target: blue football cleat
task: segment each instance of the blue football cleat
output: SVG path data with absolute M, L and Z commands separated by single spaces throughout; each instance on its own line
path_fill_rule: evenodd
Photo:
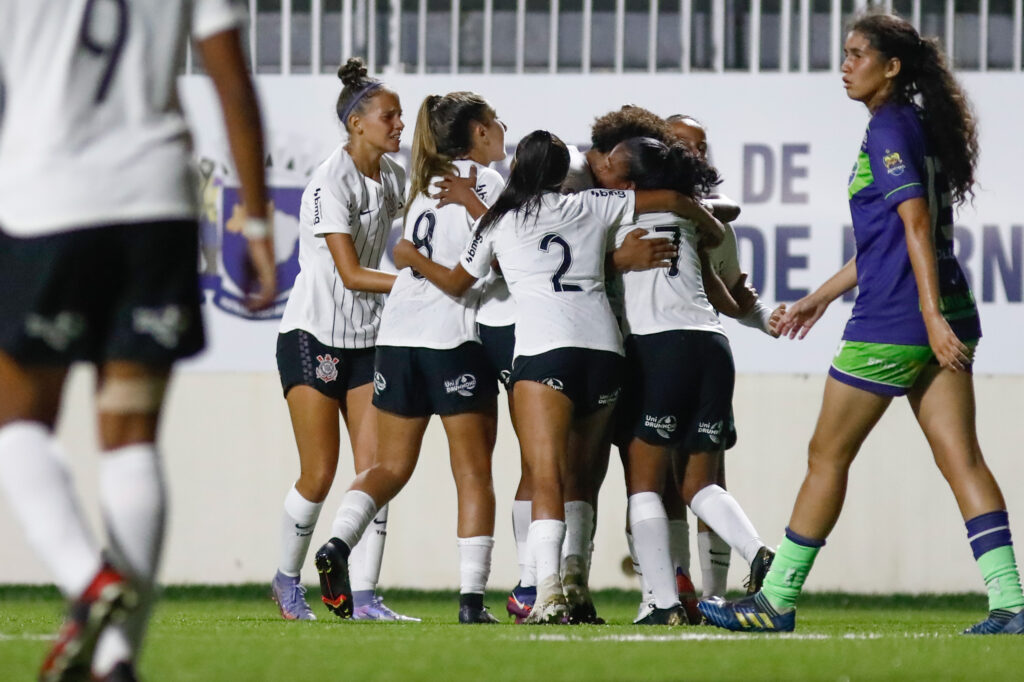
M 301 584 L 298 576 L 290 577 L 278 571 L 271 584 L 273 600 L 278 604 L 282 617 L 288 620 L 317 620 L 305 599 L 305 588 Z
M 1024 611 L 1016 613 L 1003 609 L 997 609 L 990 611 L 986 619 L 964 630 L 962 634 L 969 635 L 1002 634 L 1024 634 Z
M 719 627 L 733 631 L 756 632 L 792 632 L 795 627 L 795 609 L 780 614 L 760 591 L 752 595 L 738 600 L 728 601 L 718 597 L 700 601 L 697 607 L 709 622 Z
M 368 620 L 385 621 L 408 622 L 421 622 L 420 618 L 400 614 L 394 611 L 383 602 L 383 598 L 379 595 L 375 595 L 368 604 L 361 605 L 354 608 L 352 618 L 354 620 Z

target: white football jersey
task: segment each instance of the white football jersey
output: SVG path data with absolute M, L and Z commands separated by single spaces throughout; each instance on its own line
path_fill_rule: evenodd
M 725 235 L 721 244 L 708 252 L 710 262 L 714 271 L 724 283 L 727 288 L 731 289 L 739 280 L 742 273 L 738 258 L 738 250 L 735 232 L 730 223 L 723 223 L 725 230 Z M 748 314 L 737 320 L 746 326 L 761 330 L 771 335 L 770 319 L 773 310 L 758 298 L 753 308 Z
M 377 345 L 451 349 L 469 341 L 479 341 L 476 326 L 477 306 L 480 300 L 481 284 L 476 285 L 459 298 L 450 297 L 409 267 L 401 271 L 384 307 Z M 450 268 L 455 266 L 473 235 L 474 220 L 463 206 L 454 204 L 438 208 L 437 199 L 421 193 L 412 199 L 405 219 L 404 238 L 414 243 L 422 254 L 439 264 Z M 496 171 L 469 160 L 456 160 L 454 164 L 459 175 L 465 177 L 474 166 L 477 170 L 476 194 L 486 206 L 492 205 L 504 188 L 504 181 Z M 431 178 L 430 186 L 442 178 Z
M 671 238 L 679 252 L 670 267 L 628 272 L 620 274 L 624 293 L 623 333 L 628 334 L 651 334 L 675 330 L 694 330 L 724 333 L 718 315 L 708 300 L 703 284 L 700 259 L 697 249 L 698 236 L 695 224 L 670 213 L 641 214 L 636 222 L 619 226 L 615 238 L 616 247 L 620 246 L 630 232 L 638 228 L 645 229 L 648 233 L 644 238 Z
M 350 234 L 361 266 L 374 269 L 380 266 L 392 222 L 404 207 L 405 172 L 397 163 L 386 156 L 381 158 L 381 183 L 361 174 L 343 146 L 339 146 L 314 172 L 302 196 L 300 209 L 299 260 L 300 268 L 283 315 L 280 331 L 304 330 L 326 345 L 338 348 L 368 348 L 375 345 L 384 295 L 346 290 L 324 237 L 329 233 Z
M 514 325 L 516 321 L 516 307 L 504 278 L 492 269 L 488 276 L 482 280 L 482 292 L 476 319 L 479 324 L 491 327 L 498 327 Z
M 472 241 L 460 260 L 467 272 L 478 278 L 486 277 L 493 259 L 497 259 L 517 309 L 515 356 L 529 356 L 560 348 L 582 348 L 622 353 L 621 335 L 606 296 L 604 282 L 604 262 L 610 236 L 622 220 L 632 220 L 635 210 L 635 194 L 631 191 L 595 189 L 568 195 L 546 193 L 541 197 L 539 211 L 525 218 L 520 214 L 510 212 Z
M 197 185 L 191 167 L 191 141 L 178 101 L 176 78 L 184 59 L 187 36 L 200 40 L 241 26 L 247 17 L 246 8 L 224 0 L 2 0 L 0 10 L 0 229 L 18 237 L 31 237 L 115 223 L 194 218 L 197 214 Z

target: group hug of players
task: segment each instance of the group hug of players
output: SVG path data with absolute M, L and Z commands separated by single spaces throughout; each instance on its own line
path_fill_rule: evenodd
M 695 119 L 679 115 L 667 119 L 628 104 L 594 120 L 591 149 L 583 154 L 546 131 L 535 131 L 519 141 L 507 183 L 488 165 L 505 159 L 505 126 L 483 96 L 466 91 L 427 97 L 417 113 L 407 198 L 404 171 L 385 155 L 397 151 L 402 127 L 399 98 L 353 59 L 338 72 L 344 85 L 337 107 L 350 136 L 314 174 L 301 200 L 300 273 L 284 314 L 276 355 L 302 461 L 300 478 L 286 496 L 282 526 L 283 555 L 272 589 L 285 618 L 313 619 L 298 578 L 311 535 L 338 463 L 338 409 L 348 424 L 358 474 L 333 521 L 331 539 L 315 553 L 323 600 L 335 614 L 360 619 L 407 619 L 389 609 L 375 592 L 387 523 L 387 505 L 412 475 L 428 420 L 438 414 L 447 434 L 457 491 L 461 623 L 498 623 L 483 605 L 493 546 L 495 503 L 491 476 L 499 386 L 504 383 L 522 454 L 522 476 L 512 511 L 521 578 L 508 600 L 508 611 L 523 623 L 600 622 L 587 587 L 598 493 L 613 441 L 621 453 L 629 493 L 627 538 L 645 589 L 637 623 L 672 624 L 700 622 L 690 570 L 686 505 L 700 518 L 704 595 L 722 594 L 732 549 L 751 566 L 750 590 L 758 589 L 774 555 L 725 488 L 722 453 L 736 441 L 731 412 L 735 369 L 717 310 L 771 335 L 784 310 L 765 307 L 739 271 L 734 235 L 727 225 L 740 209 L 712 192 L 719 175 L 707 164 L 705 130 Z M 392 219 L 404 217 L 404 239 L 393 248 L 397 277 L 379 270 Z

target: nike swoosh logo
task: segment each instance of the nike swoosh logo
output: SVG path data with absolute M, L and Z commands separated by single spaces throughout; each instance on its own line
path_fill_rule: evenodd
M 367 209 L 369 210 L 362 211 L 361 210 L 360 215 L 368 215 L 373 212 L 373 209 Z
M 304 525 L 296 523 L 295 528 L 299 530 L 307 530 L 312 529 L 315 525 L 315 523 L 306 525 Z
M 722 552 L 718 552 L 713 550 L 709 550 L 709 554 L 723 556 L 727 556 L 731 554 L 731 551 Z
M 376 520 L 378 519 L 373 519 L 373 523 L 376 524 L 381 525 L 385 525 L 387 522 L 387 520 L 381 521 Z

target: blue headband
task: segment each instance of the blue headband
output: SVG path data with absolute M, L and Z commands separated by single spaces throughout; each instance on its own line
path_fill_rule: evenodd
M 362 89 L 355 93 L 343 111 L 340 117 L 341 122 L 347 127 L 347 119 L 358 105 L 361 100 L 369 93 L 383 85 L 383 82 L 375 80 L 371 82 Z

